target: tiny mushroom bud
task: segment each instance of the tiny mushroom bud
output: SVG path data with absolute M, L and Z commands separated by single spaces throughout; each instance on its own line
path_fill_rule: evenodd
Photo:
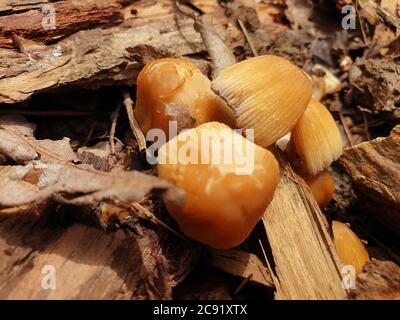
M 328 168 L 332 162 L 339 158 L 342 153 L 343 146 L 340 132 L 331 114 L 327 108 L 316 100 L 312 99 L 306 110 L 292 131 L 291 140 L 288 153 L 291 160 L 295 165 L 297 170 L 304 176 L 312 177 L 321 171 Z
M 345 224 L 337 221 L 333 221 L 332 226 L 334 242 L 335 247 L 338 255 L 343 264 L 348 265 L 352 265 L 355 269 L 356 274 L 360 273 L 365 263 L 369 261 L 369 256 L 367 251 L 364 245 L 361 241 L 351 229 Z
M 321 91 L 320 96 L 321 98 L 327 95 L 335 93 L 340 92 L 342 88 L 342 84 L 340 80 L 330 71 L 326 68 L 321 65 L 317 64 L 313 67 L 313 69 L 312 70 L 314 74 L 313 79 L 314 77 L 314 82 L 318 82 L 318 86 L 319 86 Z
M 135 115 L 143 132 L 146 133 L 151 129 L 157 128 L 163 130 L 168 137 L 170 121 L 176 121 L 178 132 L 184 129 L 191 128 L 210 121 L 219 121 L 234 127 L 234 120 L 232 111 L 227 107 L 223 100 L 216 95 L 211 89 L 211 81 L 192 63 L 183 59 L 165 58 L 164 59 L 156 60 L 146 65 L 140 73 L 137 82 L 137 95 L 136 100 Z
M 221 73 L 212 83 L 212 88 L 219 96 L 223 98 L 232 109 L 235 115 L 237 127 L 242 128 L 250 128 L 255 130 L 255 143 L 266 148 L 292 130 L 294 126 L 307 107 L 312 94 L 312 85 L 310 77 L 298 67 L 282 57 L 267 55 L 248 59 L 225 69 Z
M 326 207 L 332 199 L 335 188 L 334 182 L 332 176 L 330 172 L 325 170 L 318 174 L 306 180 L 306 182 L 309 187 L 311 192 L 319 206 L 322 209 Z
M 342 56 L 339 61 L 340 68 L 342 72 L 346 72 L 350 71 L 351 68 L 353 64 L 353 61 L 351 57 L 347 55 L 343 56 Z
M 218 249 L 229 249 L 241 244 L 248 236 L 262 216 L 265 210 L 272 199 L 280 177 L 279 165 L 272 153 L 247 139 L 227 126 L 217 122 L 210 122 L 194 129 L 186 130 L 162 146 L 159 150 L 158 175 L 185 191 L 185 203 L 180 207 L 173 203 L 166 201 L 166 206 L 170 214 L 176 221 L 185 235 L 202 243 Z

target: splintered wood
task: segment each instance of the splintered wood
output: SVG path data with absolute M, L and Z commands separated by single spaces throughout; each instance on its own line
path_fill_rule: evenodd
M 161 253 L 155 254 L 148 247 L 142 246 L 132 233 L 120 231 L 112 234 L 107 234 L 100 230 L 76 224 L 66 229 L 60 227 L 44 228 L 31 221 L 20 221 L 14 220 L 0 221 L 0 267 L 2 271 L 0 277 L 0 299 L 153 299 L 172 299 L 172 289 L 167 260 Z M 148 242 L 152 241 L 151 236 L 145 237 Z M 52 280 L 52 274 L 57 278 Z
M 275 265 L 275 271 L 277 278 L 274 282 L 276 287 L 276 299 L 346 299 L 346 292 L 342 287 L 338 259 L 334 248 L 323 221 L 322 214 L 306 185 L 302 179 L 294 173 L 289 164 L 283 163 L 282 168 L 281 180 L 276 191 L 272 202 L 266 211 L 263 220 L 269 242 L 272 249 L 273 261 Z
M 211 250 L 210 257 L 210 263 L 214 266 L 224 271 L 233 275 L 241 277 L 250 281 L 255 282 L 262 285 L 273 288 L 274 284 L 272 279 L 265 266 L 261 262 L 258 257 L 252 254 L 242 251 L 233 249 L 231 250 Z

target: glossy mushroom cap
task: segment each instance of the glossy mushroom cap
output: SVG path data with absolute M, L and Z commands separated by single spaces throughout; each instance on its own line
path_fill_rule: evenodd
M 167 208 L 172 217 L 176 220 L 184 234 L 193 239 L 217 249 L 226 249 L 234 247 L 240 244 L 244 241 L 261 218 L 272 199 L 280 177 L 279 165 L 271 152 L 254 144 L 225 125 L 215 122 L 211 122 L 181 133 L 160 148 L 159 155 L 158 173 L 160 177 L 165 179 L 185 191 L 186 195 L 184 206 L 178 207 L 172 203 L 166 203 Z M 190 158 L 195 163 L 188 163 Z M 207 144 L 206 140 L 213 141 Z
M 356 274 L 360 273 L 365 263 L 369 261 L 369 256 L 367 251 L 364 245 L 354 232 L 345 224 L 337 221 L 332 221 L 332 227 L 334 239 L 334 244 L 336 248 L 337 253 L 343 264 L 348 265 L 352 265 L 355 269 Z
M 146 65 L 139 75 L 137 81 L 137 91 L 135 113 L 136 118 L 142 130 L 145 134 L 151 129 L 161 129 L 168 137 L 170 121 L 176 121 L 178 132 L 184 129 L 195 127 L 201 124 L 212 121 L 219 121 L 234 127 L 234 120 L 232 112 L 226 105 L 223 100 L 216 95 L 210 88 L 211 84 L 210 80 L 192 63 L 183 59 L 166 58 L 164 59 L 156 60 Z

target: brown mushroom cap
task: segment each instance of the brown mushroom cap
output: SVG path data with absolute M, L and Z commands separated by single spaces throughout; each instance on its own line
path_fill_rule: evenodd
M 143 132 L 146 133 L 151 129 L 155 128 L 163 130 L 168 136 L 169 130 L 169 121 L 176 121 L 178 126 L 178 131 L 185 129 L 194 127 L 206 122 L 215 121 L 219 121 L 227 124 L 233 127 L 234 123 L 233 114 L 222 100 L 210 89 L 211 81 L 192 63 L 184 59 L 166 58 L 153 61 L 145 66 L 138 76 L 135 115 Z
M 184 190 L 186 194 L 184 206 L 179 207 L 172 203 L 166 203 L 168 211 L 177 222 L 185 235 L 200 242 L 215 248 L 224 249 L 235 247 L 244 241 L 261 218 L 266 208 L 271 201 L 279 180 L 279 165 L 271 152 L 254 144 L 223 124 L 212 122 L 183 132 L 160 148 L 159 153 L 159 159 L 170 159 L 158 164 L 158 175 Z M 181 152 L 186 150 L 199 161 L 208 151 L 211 158 L 220 154 L 221 162 L 200 164 L 169 163 L 173 155 L 178 154 L 177 150 Z M 233 161 L 223 161 L 224 150 L 229 149 L 236 152 L 234 148 L 244 148 L 245 142 L 254 147 L 253 151 L 243 153 L 241 158 L 233 157 Z M 211 133 L 214 143 L 208 145 L 204 141 L 196 140 L 196 136 L 200 137 L 203 133 Z M 243 168 L 244 165 L 252 165 L 245 174 L 238 174 L 237 168 Z
M 300 166 L 305 167 L 299 169 L 306 175 L 313 176 L 325 169 L 329 168 L 332 162 L 339 158 L 342 153 L 343 146 L 340 132 L 333 117 L 326 107 L 316 100 L 312 99 L 307 108 L 292 131 L 291 140 L 291 146 L 297 157 L 300 162 Z
M 237 127 L 255 129 L 255 142 L 261 146 L 266 147 L 272 144 L 292 130 L 298 120 L 305 110 L 311 98 L 312 92 L 312 84 L 310 78 L 298 67 L 282 57 L 267 55 L 248 59 L 225 69 L 221 73 L 212 83 L 212 88 L 232 109 L 235 115 Z

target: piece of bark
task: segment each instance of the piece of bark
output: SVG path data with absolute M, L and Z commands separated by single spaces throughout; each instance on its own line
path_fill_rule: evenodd
M 162 251 L 168 262 L 168 269 L 171 276 L 171 285 L 174 287 L 184 281 L 191 271 L 197 266 L 204 247 L 193 241 L 181 241 L 183 240 L 167 230 L 163 226 L 157 225 L 157 233 L 160 239 L 160 244 Z
M 22 53 L 29 54 L 33 53 L 47 50 L 47 49 L 46 45 L 30 40 L 24 38 L 15 34 L 12 34 L 11 38 L 13 42 L 13 45 Z
M 200 35 L 194 30 L 193 22 L 187 19 L 183 19 L 177 23 L 174 5 L 171 1 L 160 1 L 156 3 L 145 1 L 140 3 L 135 7 L 138 12 L 138 17 L 126 20 L 120 25 L 106 29 L 100 28 L 80 31 L 62 40 L 44 50 L 29 54 L 18 53 L 13 50 L 0 49 L 0 59 L 3 63 L 0 67 L 0 103 L 14 103 L 26 100 L 33 94 L 56 88 L 69 87 L 85 87 L 96 88 L 104 85 L 133 84 L 141 65 L 135 58 L 135 47 L 141 48 L 146 45 L 174 56 L 183 56 L 198 53 L 204 50 Z
M 257 256 L 240 250 L 233 249 L 231 250 L 211 250 L 209 259 L 211 264 L 215 267 L 230 274 L 231 274 L 261 285 L 272 288 L 274 287 L 273 281 L 265 266 L 261 262 Z
M 60 1 L 49 3 L 42 3 L 28 11 L 24 12 L 0 16 L 0 47 L 12 48 L 13 46 L 11 35 L 14 34 L 37 42 L 48 43 L 67 36 L 74 33 L 79 30 L 88 29 L 92 27 L 100 27 L 103 25 L 109 25 L 121 23 L 124 19 L 123 10 L 123 6 L 129 2 L 125 0 L 109 0 L 105 1 L 95 0 L 68 1 Z M 48 24 L 54 22 L 54 26 Z M 50 18 L 53 13 L 54 19 Z
M 102 141 L 92 147 L 85 147 L 79 148 L 77 152 L 77 156 L 82 163 L 92 165 L 96 170 L 100 171 L 109 172 L 120 162 L 125 163 L 127 157 L 120 142 L 114 143 L 114 153 L 112 152 L 110 143 L 107 141 Z
M 373 259 L 365 265 L 362 272 L 357 277 L 356 288 L 352 293 L 352 298 L 358 300 L 400 300 L 400 267 L 391 261 L 382 261 Z
M 400 179 L 400 125 L 398 125 L 392 131 L 389 137 L 385 138 L 380 138 L 367 142 L 358 145 L 346 150 L 340 160 L 340 162 L 352 179 L 357 192 L 365 205 L 366 209 L 375 216 L 377 220 L 400 236 L 400 187 L 399 183 Z
M 353 97 L 358 105 L 370 110 L 374 114 L 390 113 L 399 110 L 400 100 L 400 96 L 398 90 L 400 86 L 400 81 L 398 75 L 400 72 L 400 65 L 392 61 L 382 58 L 378 59 L 367 59 L 355 64 L 350 72 L 350 76 L 351 82 L 354 86 L 353 91 L 354 89 Z
M 127 203 L 141 200 L 153 191 L 161 192 L 173 201 L 183 202 L 183 193 L 164 180 L 135 171 L 121 171 L 106 173 L 99 173 L 86 166 L 67 165 L 56 163 L 46 163 L 35 161 L 23 166 L 8 166 L 0 168 L 0 176 L 2 183 L 0 189 L 0 209 L 6 209 L 40 203 L 52 199 L 60 203 L 72 205 L 95 205 L 101 201 L 113 201 Z
M 221 35 L 216 32 L 213 23 L 213 18 L 206 16 L 202 16 L 197 18 L 195 24 L 197 30 L 201 33 L 203 41 L 208 49 L 208 52 L 213 63 L 213 71 L 212 78 L 215 79 L 220 73 L 224 69 L 229 66 L 235 64 L 236 60 L 234 56 L 227 47 L 224 40 Z
M 59 1 L 60 0 L 32 0 L 28 1 L 24 0 L 1 0 L 0 3 L 0 14 L 3 15 L 15 13 L 22 12 L 34 9 L 39 9 L 45 4 L 49 4 L 47 3 Z
M 97 88 L 102 86 L 131 85 L 135 83 L 138 72 L 146 58 L 140 57 L 143 53 L 158 57 L 171 56 L 183 56 L 195 62 L 206 74 L 208 70 L 208 62 L 197 54 L 204 52 L 204 47 L 201 36 L 194 28 L 193 21 L 177 11 L 175 2 L 167 0 L 157 1 L 143 1 L 134 2 L 123 8 L 124 21 L 116 26 L 111 23 L 105 22 L 99 29 L 85 29 L 81 23 L 83 29 L 61 39 L 52 39 L 47 49 L 39 50 L 25 54 L 6 49 L 0 47 L 0 103 L 17 103 L 28 99 L 35 93 L 45 92 L 57 88 L 62 89 L 85 88 Z M 226 44 L 231 49 L 243 45 L 244 41 L 243 35 L 235 23 L 229 23 L 229 19 L 225 15 L 225 9 L 213 1 L 204 1 L 201 7 L 213 9 L 205 10 L 206 14 L 211 16 L 217 21 L 225 26 L 228 34 Z M 18 10 L 38 10 L 42 4 L 49 1 L 39 2 L 33 1 L 26 5 L 26 9 L 22 9 L 21 5 L 22 1 L 17 1 L 3 7 L 4 16 L 10 15 L 10 19 Z M 19 34 L 29 37 L 29 30 Z M 40 42 L 39 38 L 32 36 L 31 40 Z M 261 10 L 265 5 L 257 4 L 257 8 Z M 80 21 L 72 22 L 78 27 Z M 236 5 L 240 5 L 244 1 L 238 1 Z M 83 21 L 90 18 L 82 16 Z M 62 2 L 76 2 L 71 0 Z
M 156 230 L 162 253 L 168 261 L 168 269 L 171 275 L 171 285 L 175 286 L 184 280 L 189 273 L 196 265 L 200 257 L 203 247 L 196 243 L 188 240 L 182 241 L 181 237 L 177 236 L 177 233 L 166 229 L 165 226 L 158 223 L 133 207 L 127 208 L 124 205 L 118 206 L 104 202 L 102 202 L 96 207 L 87 207 L 86 209 L 95 214 L 97 218 L 96 223 L 100 225 L 104 230 L 115 230 L 117 226 L 123 229 L 133 230 L 135 234 L 140 236 L 147 233 L 147 229 L 140 223 L 146 221 L 146 226 L 148 226 L 150 221 L 155 223 L 151 225 Z M 155 212 L 156 207 L 154 199 L 152 199 L 143 204 L 148 211 Z M 157 221 L 166 220 L 168 225 L 173 225 L 170 217 L 165 214 L 159 217 Z
M 346 299 L 347 295 L 341 284 L 341 275 L 339 269 L 340 264 L 331 239 L 324 224 L 322 214 L 303 179 L 298 176 L 285 161 L 281 161 L 281 178 L 274 196 L 273 200 L 264 214 L 263 221 L 271 248 L 277 277 L 275 299 L 303 299 L 310 300 L 329 299 Z
M 376 1 L 370 0 L 358 0 L 359 10 L 362 16 L 366 17 L 369 23 L 373 25 L 377 24 L 382 20 L 394 27 L 398 29 L 400 28 L 400 20 L 397 14 L 396 9 L 397 5 L 396 0 L 387 0 L 381 1 L 380 5 L 377 4 Z
M 100 230 L 76 224 L 68 228 L 56 226 L 50 226 L 29 217 L 14 219 L 9 218 L 0 222 L 0 299 L 172 299 L 171 275 L 168 268 L 168 262 L 162 254 L 158 239 L 152 231 L 148 230 L 146 234 L 139 237 L 128 231 L 119 231 L 113 234 L 107 234 Z M 54 270 L 55 290 L 45 286 L 52 284 L 45 276 L 50 276 Z

